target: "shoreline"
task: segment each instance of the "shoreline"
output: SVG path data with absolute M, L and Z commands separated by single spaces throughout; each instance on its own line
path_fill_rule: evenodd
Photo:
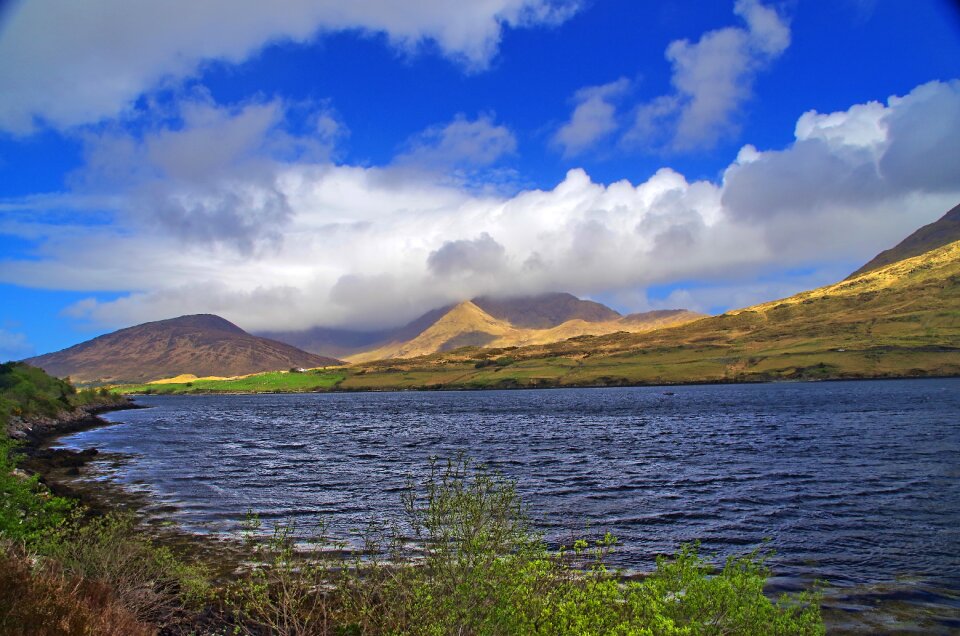
M 78 406 L 75 411 L 62 411 L 53 417 L 39 416 L 28 418 L 16 418 L 9 423 L 6 433 L 9 438 L 20 443 L 18 451 L 22 457 L 20 468 L 29 474 L 35 475 L 54 495 L 76 500 L 95 514 L 106 514 L 127 494 L 120 488 L 116 488 L 116 497 L 98 497 L 94 491 L 104 488 L 78 487 L 78 483 L 85 481 L 80 469 L 100 456 L 100 451 L 93 447 L 77 450 L 50 447 L 56 440 L 63 436 L 111 425 L 112 423 L 98 416 L 107 412 L 147 408 L 126 397 L 121 402 Z
M 917 380 L 939 380 L 960 378 L 960 374 L 938 374 L 934 375 L 893 375 L 800 379 L 712 380 L 654 383 L 566 384 L 556 384 L 548 382 L 514 386 L 427 385 L 418 387 L 350 388 L 335 388 L 320 390 L 273 390 L 251 391 L 203 389 L 184 391 L 116 393 L 126 398 L 162 396 L 241 395 L 280 395 L 378 393 L 433 392 L 480 392 L 503 391 L 628 388 L 671 388 L 693 386 L 729 386 L 780 384 L 809 384 L 859 382 Z M 147 408 L 142 406 L 132 406 L 131 408 Z
M 41 449 L 60 436 L 109 425 L 109 422 L 98 416 L 107 412 L 145 408 L 137 404 L 129 397 L 124 395 L 119 402 L 78 406 L 74 411 L 61 411 L 52 417 L 38 416 L 23 418 L 19 417 L 13 418 L 7 426 L 6 435 L 12 439 L 23 442 L 26 449 Z
M 98 417 L 102 413 L 150 408 L 125 397 L 123 402 L 80 407 L 74 412 L 63 411 L 54 417 L 38 417 L 16 422 L 17 437 L 12 436 L 13 422 L 6 432 L 9 438 L 23 442 L 18 450 L 22 456 L 19 469 L 36 477 L 52 494 L 75 501 L 90 515 L 98 517 L 114 513 L 131 513 L 142 530 L 160 544 L 177 549 L 180 553 L 198 557 L 205 563 L 219 565 L 211 570 L 219 580 L 228 580 L 243 563 L 242 541 L 234 537 L 207 536 L 185 530 L 175 522 L 171 524 L 160 511 L 151 513 L 148 509 L 155 504 L 147 493 L 137 492 L 110 478 L 102 479 L 87 466 L 94 461 L 108 459 L 123 460 L 120 456 L 102 452 L 94 446 L 78 450 L 51 447 L 60 437 L 117 424 Z

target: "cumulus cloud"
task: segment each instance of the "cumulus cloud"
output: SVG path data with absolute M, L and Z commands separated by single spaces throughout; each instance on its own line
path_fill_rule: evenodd
M 616 105 L 611 101 L 624 93 L 630 87 L 630 82 L 625 77 L 604 85 L 583 88 L 576 92 L 573 100 L 576 105 L 570 119 L 556 133 L 553 138 L 553 143 L 562 149 L 564 156 L 570 157 L 581 153 L 618 128 L 616 117 Z
M 219 106 L 200 93 L 179 101 L 173 120 L 147 124 L 145 131 L 136 135 L 120 129 L 84 133 L 86 166 L 70 176 L 77 192 L 122 194 L 123 200 L 122 221 L 136 221 L 155 226 L 192 242 L 231 246 L 248 255 L 281 241 L 281 229 L 293 213 L 279 180 L 282 167 L 289 162 L 306 163 L 328 161 L 336 140 L 346 133 L 330 111 L 322 108 L 307 114 L 306 133 L 294 134 L 287 129 L 288 111 L 298 107 L 279 100 L 249 102 L 236 106 Z
M 577 10 L 576 2 L 561 0 L 494 0 L 466 3 L 455 0 L 286 0 L 269 4 L 251 0 L 210 0 L 199 4 L 185 0 L 132 4 L 125 0 L 18 2 L 0 27 L 0 129 L 19 134 L 31 133 L 39 122 L 61 128 L 107 119 L 129 109 L 139 96 L 164 83 L 176 82 L 199 73 L 205 61 L 243 62 L 271 43 L 286 41 L 306 43 L 328 31 L 353 30 L 384 35 L 397 48 L 410 54 L 426 42 L 434 43 L 439 51 L 473 69 L 483 69 L 495 54 L 504 28 L 557 24 Z
M 248 166 L 263 161 L 270 178 L 249 183 L 252 193 L 232 214 L 278 236 L 268 247 L 245 252 L 236 242 L 189 239 L 180 231 L 157 232 L 153 216 L 128 212 L 144 201 L 139 185 L 100 200 L 92 184 L 81 196 L 109 206 L 124 223 L 80 225 L 70 233 L 21 216 L 11 229 L 44 238 L 34 259 L 0 261 L 0 280 L 24 285 L 84 290 L 134 290 L 116 301 L 100 302 L 95 297 L 72 308 L 75 315 L 112 327 L 195 312 L 215 312 L 250 329 L 292 329 L 320 325 L 365 327 L 400 324 L 433 307 L 483 294 L 527 294 L 560 290 L 596 297 L 642 297 L 647 287 L 697 280 L 671 300 L 694 307 L 715 307 L 717 298 L 760 300 L 788 289 L 744 284 L 780 272 L 816 269 L 797 288 L 829 283 L 960 202 L 960 168 L 950 152 L 960 144 L 960 81 L 926 83 L 905 95 L 832 113 L 806 113 L 798 120 L 794 142 L 781 149 L 743 148 L 719 181 L 693 181 L 666 167 L 641 183 L 598 183 L 576 168 L 552 189 L 522 191 L 511 196 L 480 192 L 395 166 L 376 168 L 279 158 L 261 136 L 236 134 L 229 157 L 197 160 L 207 177 L 196 183 L 185 177 L 169 179 L 178 188 L 161 201 L 203 193 L 207 207 L 183 207 L 187 215 L 205 216 L 233 192 L 217 184 L 241 182 Z M 128 154 L 123 143 L 116 146 L 118 155 L 137 159 L 126 164 L 91 155 L 90 169 L 105 174 L 132 165 L 130 181 L 137 185 L 168 169 L 152 139 L 191 134 L 191 129 L 154 130 Z M 227 129 L 237 120 L 259 130 L 277 126 L 268 101 L 207 115 Z M 274 194 L 285 204 L 280 216 L 260 204 Z M 931 172 L 899 168 L 921 156 Z M 7 202 L 7 214 L 19 214 L 31 201 Z M 66 192 L 57 205 L 68 205 L 72 195 Z M 754 291 L 737 297 L 735 287 Z
M 803 225 L 832 228 L 822 236 L 821 249 L 840 250 L 845 245 L 855 246 L 886 226 L 904 235 L 922 224 L 897 208 L 915 209 L 920 201 L 938 202 L 941 214 L 957 203 L 960 183 L 960 165 L 952 158 L 960 141 L 960 81 L 932 82 L 918 87 L 905 97 L 891 97 L 886 105 L 875 102 L 855 106 L 845 111 L 822 114 L 813 111 L 803 114 L 796 125 L 796 142 L 782 151 L 758 153 L 750 147 L 725 171 L 723 205 L 731 217 L 766 226 L 767 242 L 780 253 L 796 253 L 808 248 L 791 238 L 791 232 L 807 233 Z
M 500 274 L 505 263 L 506 249 L 486 232 L 475 239 L 464 239 L 446 242 L 438 249 L 430 253 L 427 259 L 427 267 L 430 272 L 441 277 L 470 276 L 487 276 Z
M 512 132 L 504 126 L 495 123 L 492 115 L 484 114 L 472 121 L 461 114 L 447 124 L 431 127 L 409 140 L 408 149 L 395 160 L 398 164 L 418 166 L 433 169 L 467 168 L 488 166 L 516 150 L 516 139 Z
M 757 0 L 737 0 L 733 11 L 746 23 L 746 27 L 729 27 L 704 33 L 697 42 L 682 40 L 671 42 L 665 51 L 672 68 L 671 82 L 675 91 L 639 105 L 636 110 L 634 123 L 623 139 L 629 144 L 664 148 L 675 151 L 686 151 L 713 146 L 721 137 L 730 136 L 736 129 L 736 118 L 741 108 L 750 96 L 756 75 L 780 55 L 790 45 L 790 30 L 784 18 L 773 9 L 763 5 Z

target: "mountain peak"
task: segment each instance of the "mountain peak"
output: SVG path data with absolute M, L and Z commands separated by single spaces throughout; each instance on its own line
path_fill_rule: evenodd
M 506 321 L 515 327 L 537 329 L 543 329 L 555 327 L 571 320 L 582 320 L 586 322 L 604 322 L 620 318 L 620 314 L 600 303 L 580 299 L 569 293 L 555 292 L 531 296 L 509 297 L 484 296 L 473 299 L 473 303 L 485 312 L 495 318 Z
M 247 333 L 243 329 L 231 322 L 215 314 L 191 314 L 163 320 L 146 323 L 137 327 L 152 325 L 158 327 L 169 327 L 183 329 L 195 329 L 204 330 L 221 331 L 238 334 L 243 334 Z
M 461 346 L 486 344 L 496 336 L 502 336 L 515 330 L 511 323 L 492 317 L 471 300 L 460 302 L 432 325 L 409 343 L 411 350 L 444 350 Z
M 848 276 L 846 280 L 852 279 L 865 273 L 876 270 L 899 261 L 921 255 L 956 241 L 960 239 L 960 205 L 957 205 L 936 221 L 920 228 L 906 238 L 894 247 L 880 253 L 865 265 Z

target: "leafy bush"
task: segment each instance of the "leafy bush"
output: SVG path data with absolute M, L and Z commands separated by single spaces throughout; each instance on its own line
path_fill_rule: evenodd
M 117 600 L 139 620 L 159 625 L 173 624 L 184 618 L 188 611 L 200 608 L 210 593 L 207 571 L 202 566 L 187 563 L 178 558 L 167 548 L 157 545 L 137 529 L 134 517 L 129 514 L 114 513 L 88 520 L 76 515 L 72 523 L 65 524 L 38 547 L 43 554 L 60 565 L 64 573 L 79 580 L 94 581 L 106 586 Z
M 122 401 L 122 397 L 110 393 L 106 390 L 87 389 L 78 391 L 70 382 L 49 375 L 40 369 L 21 362 L 7 362 L 0 365 L 0 430 L 4 427 L 11 416 L 39 416 L 52 417 L 63 411 L 70 411 L 79 406 L 94 404 L 106 404 Z
M 76 390 L 70 383 L 48 375 L 40 369 L 18 362 L 0 363 L 0 418 L 4 424 L 11 415 L 37 415 L 52 416 L 61 410 L 72 408 L 71 398 L 76 394 Z
M 51 495 L 48 490 L 39 483 L 37 477 L 25 477 L 15 473 L 14 442 L 4 436 L 0 441 L 0 537 L 28 545 L 35 545 L 64 523 L 75 506 L 72 501 Z
M 112 621 L 117 620 L 123 625 L 129 616 L 136 623 L 163 625 L 175 623 L 200 606 L 209 595 L 206 569 L 177 558 L 169 549 L 154 545 L 151 539 L 137 530 L 133 516 L 116 514 L 89 519 L 74 501 L 54 496 L 34 477 L 24 477 L 14 471 L 15 463 L 11 456 L 12 440 L 0 439 L 0 562 L 0 575 L 10 577 L 0 581 L 0 633 L 19 633 L 1 628 L 7 620 L 23 628 L 23 634 L 64 633 L 70 634 L 141 633 L 134 630 L 93 628 L 101 611 Z M 16 580 L 19 588 L 35 591 L 34 599 L 25 599 L 3 595 L 4 586 Z M 26 557 L 18 555 L 13 546 L 32 551 L 37 568 L 26 567 Z
M 321 533 L 314 538 L 318 548 L 305 554 L 296 552 L 294 527 L 280 525 L 266 540 L 249 533 L 251 555 L 259 564 L 234 585 L 228 599 L 229 614 L 238 631 L 246 633 L 303 634 L 619 634 L 712 635 L 823 634 L 817 592 L 772 602 L 762 593 L 768 572 L 761 552 L 730 558 L 718 572 L 697 553 L 697 546 L 684 545 L 672 559 L 658 559 L 656 571 L 642 581 L 625 581 L 604 563 L 617 541 L 609 535 L 591 545 L 582 540 L 552 553 L 532 527 L 513 483 L 461 459 L 444 465 L 434 463 L 420 485 L 411 484 L 403 498 L 407 527 L 374 529 L 367 534 L 363 550 L 351 557 Z M 423 557 L 409 560 L 409 541 L 417 543 Z

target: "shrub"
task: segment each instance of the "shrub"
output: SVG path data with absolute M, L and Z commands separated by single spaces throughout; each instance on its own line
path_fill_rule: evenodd
M 697 554 L 697 546 L 684 545 L 672 559 L 658 559 L 656 571 L 642 581 L 626 582 L 604 564 L 617 541 L 609 535 L 591 544 L 582 540 L 552 553 L 532 525 L 512 482 L 462 459 L 444 464 L 433 462 L 420 484 L 410 484 L 402 499 L 407 527 L 376 527 L 367 532 L 363 550 L 349 558 L 320 532 L 315 541 L 328 549 L 298 554 L 294 547 L 294 527 L 280 525 L 267 540 L 249 533 L 251 555 L 259 563 L 233 587 L 227 606 L 237 629 L 246 633 L 309 634 L 663 634 L 667 635 L 772 634 L 823 634 L 818 593 L 807 593 L 773 603 L 762 592 L 768 573 L 762 552 L 730 558 L 719 572 Z M 417 543 L 423 557 L 409 560 L 409 541 Z
M 28 545 L 34 545 L 63 524 L 75 506 L 72 501 L 51 495 L 48 490 L 39 483 L 37 477 L 23 477 L 15 472 L 15 443 L 8 438 L 0 438 L 0 537 Z
M 156 628 L 141 622 L 117 600 L 108 586 L 69 576 L 52 563 L 29 556 L 5 542 L 0 547 L 0 633 L 16 636 L 70 636 L 75 635 L 134 636 L 156 634 Z
M 78 515 L 40 546 L 40 550 L 59 565 L 66 574 L 81 580 L 93 581 L 108 587 L 119 602 L 140 620 L 160 625 L 169 625 L 181 620 L 189 610 L 199 608 L 209 595 L 208 574 L 202 566 L 185 562 L 178 558 L 167 548 L 155 545 L 149 537 L 137 530 L 134 517 L 129 514 L 112 513 L 101 517 L 82 520 Z
M 301 558 L 296 554 L 294 538 L 296 529 L 294 525 L 277 525 L 270 536 L 263 537 L 259 534 L 261 527 L 258 517 L 250 516 L 244 530 L 246 547 L 255 564 L 246 575 L 228 589 L 225 600 L 235 627 L 233 632 L 245 634 L 275 634 L 281 636 L 290 636 L 302 634 L 329 634 L 333 627 L 334 604 L 327 589 L 335 574 L 327 565 L 338 561 L 323 558 L 322 552 L 310 558 Z M 313 544 L 327 543 L 321 531 L 312 540 Z

